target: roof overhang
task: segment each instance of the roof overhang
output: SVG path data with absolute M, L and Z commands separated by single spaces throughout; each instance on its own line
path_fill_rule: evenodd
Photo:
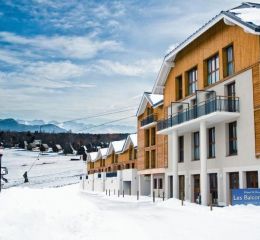
M 223 20 L 225 24 L 230 25 L 235 25 L 239 26 L 244 29 L 245 32 L 257 35 L 260 35 L 260 28 L 252 26 L 252 24 L 238 20 L 240 19 L 227 11 L 223 11 L 208 22 L 193 34 L 180 44 L 173 50 L 168 54 L 166 55 L 164 59 L 158 75 L 155 82 L 152 92 L 154 94 L 162 94 L 162 89 L 163 89 L 168 76 L 171 70 L 174 66 L 175 64 L 174 62 L 176 57 L 178 53 L 213 26 L 222 20 Z

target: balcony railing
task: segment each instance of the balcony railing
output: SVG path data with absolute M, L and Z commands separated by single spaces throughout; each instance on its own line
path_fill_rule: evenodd
M 157 115 L 156 114 L 152 114 L 142 120 L 141 123 L 141 127 L 142 127 L 149 124 L 157 121 Z
M 158 121 L 157 126 L 158 131 L 186 122 L 200 117 L 214 112 L 239 112 L 239 98 L 235 97 L 216 96 L 216 97 L 200 103 L 199 104 L 192 107 L 193 108 L 188 108 L 180 112 L 174 114 L 167 119 L 162 120 Z
M 117 172 L 107 172 L 106 175 L 107 178 L 113 177 L 117 177 Z

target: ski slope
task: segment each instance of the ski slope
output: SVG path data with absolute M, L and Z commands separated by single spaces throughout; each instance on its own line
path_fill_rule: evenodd
M 5 176 L 9 182 L 3 186 L 7 188 L 14 186 L 26 186 L 34 188 L 51 187 L 55 187 L 62 186 L 79 182 L 79 177 L 82 173 L 83 169 L 83 161 L 71 161 L 71 158 L 79 158 L 78 156 L 74 156 L 70 155 L 66 156 L 55 153 L 46 153 L 46 155 L 39 155 L 39 152 L 26 151 L 22 149 L 4 149 L 4 154 L 2 158 L 2 165 L 8 168 L 9 173 Z M 31 167 L 31 169 L 28 173 L 29 183 L 23 184 L 24 180 L 23 176 L 24 172 L 29 170 Z M 36 160 L 38 156 L 40 160 Z M 34 164 L 32 168 L 33 162 Z

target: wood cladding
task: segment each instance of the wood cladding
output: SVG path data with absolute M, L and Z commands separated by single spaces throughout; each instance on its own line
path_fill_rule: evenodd
M 137 169 L 140 171 L 148 168 L 146 165 L 146 154 L 148 152 L 147 156 L 149 156 L 150 162 L 149 167 L 158 168 L 163 168 L 167 167 L 167 156 L 168 152 L 165 146 L 167 138 L 166 136 L 156 134 L 157 131 L 156 126 L 154 126 L 147 129 L 140 129 L 141 125 L 141 121 L 148 116 L 152 112 L 158 116 L 158 119 L 163 118 L 164 114 L 164 110 L 162 106 L 156 108 L 151 111 L 152 106 L 148 103 L 146 107 L 146 111 L 141 115 L 138 118 L 138 152 Z M 153 128 L 155 127 L 155 144 L 153 144 Z M 147 134 L 149 131 L 149 141 L 147 141 Z M 153 162 L 154 155 L 152 154 L 155 154 L 155 165 Z M 147 146 L 147 142 L 149 142 L 149 146 Z
M 171 101 L 175 101 L 179 98 L 176 95 L 176 78 L 182 75 L 183 83 L 183 96 L 187 96 L 187 71 L 197 66 L 198 71 L 198 89 L 203 89 L 205 85 L 205 70 L 206 72 L 205 60 L 218 53 L 219 55 L 219 66 L 220 80 L 224 78 L 224 71 L 223 67 L 224 55 L 224 49 L 231 44 L 233 44 L 234 50 L 235 68 L 235 72 L 238 72 L 256 63 L 259 59 L 259 54 L 260 50 L 259 45 L 259 36 L 247 33 L 245 33 L 243 29 L 237 26 L 231 26 L 225 25 L 223 20 L 215 25 L 177 54 L 175 61 L 175 66 L 171 70 L 165 85 L 164 96 L 164 105 L 165 107 L 169 106 Z

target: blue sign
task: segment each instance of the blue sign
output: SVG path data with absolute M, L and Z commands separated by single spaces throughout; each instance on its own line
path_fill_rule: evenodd
M 248 204 L 259 205 L 260 207 L 260 189 L 232 189 L 232 205 L 237 205 L 242 204 L 246 205 Z

